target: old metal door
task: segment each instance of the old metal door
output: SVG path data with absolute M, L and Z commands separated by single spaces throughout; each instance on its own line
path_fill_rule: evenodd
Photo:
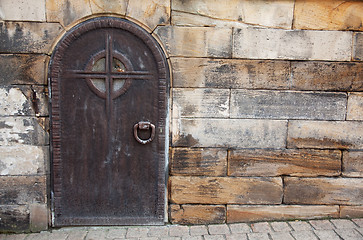
M 51 108 L 52 190 L 54 226 L 77 225 L 111 225 L 146 224 L 163 224 L 164 217 L 165 169 L 165 151 L 166 97 L 168 77 L 168 69 L 166 59 L 158 44 L 152 36 L 140 27 L 127 20 L 109 17 L 99 17 L 80 24 L 66 34 L 57 45 L 50 64 Z

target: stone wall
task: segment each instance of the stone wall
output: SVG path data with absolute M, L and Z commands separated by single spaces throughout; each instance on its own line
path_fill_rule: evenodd
M 138 23 L 159 39 L 168 56 L 173 78 L 171 84 L 169 183 L 169 222 L 176 224 L 197 224 L 282 219 L 340 217 L 363 217 L 363 16 L 363 3 L 359 1 L 278 0 L 274 1 L 233 0 L 229 1 L 186 0 L 111 0 L 38 0 L 30 2 L 19 0 L 1 0 L 0 5 L 0 136 L 0 231 L 36 231 L 47 228 L 49 221 L 50 198 L 49 179 L 49 128 L 47 66 L 53 47 L 64 33 L 76 24 L 89 18 L 102 15 L 123 17 Z
M 173 223 L 194 224 L 286 219 L 295 219 L 363 216 L 363 96 L 362 29 L 363 3 L 356 1 L 206 1 L 180 1 L 171 3 L 171 24 L 157 27 L 155 32 L 161 39 L 169 55 L 173 72 L 172 93 L 172 130 L 169 185 L 170 219 Z

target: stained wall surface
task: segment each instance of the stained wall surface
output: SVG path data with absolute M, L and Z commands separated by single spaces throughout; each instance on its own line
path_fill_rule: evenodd
M 132 20 L 146 29 L 158 40 L 168 56 L 172 76 L 170 102 L 170 144 L 168 194 L 169 222 L 176 224 L 196 224 L 288 219 L 363 217 L 363 1 L 273 0 L 234 0 L 228 1 L 186 0 L 141 0 L 137 1 L 119 0 L 38 0 L 29 2 L 21 0 L 1 0 L 0 6 L 0 231 L 39 231 L 51 225 L 49 134 L 49 95 L 47 68 L 53 48 L 63 34 L 78 23 L 96 16 L 115 16 Z

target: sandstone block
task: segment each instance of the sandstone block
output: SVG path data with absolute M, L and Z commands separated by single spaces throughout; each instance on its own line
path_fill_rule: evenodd
M 335 31 L 311 31 L 293 30 L 269 29 L 246 28 L 244 29 L 234 29 L 233 34 L 234 39 L 233 48 L 233 57 L 238 58 L 265 59 L 280 59 L 303 60 L 320 60 L 343 61 L 351 61 L 351 51 L 352 33 Z
M 196 15 L 200 15 L 208 17 L 212 19 L 219 19 L 243 22 L 249 24 L 280 28 L 291 28 L 293 15 L 294 2 L 289 0 L 290 1 L 240 1 L 236 0 L 228 1 L 209 1 L 205 0 L 201 1 L 186 1 L 178 0 L 176 1 L 172 1 L 172 8 L 173 12 L 187 12 Z
M 294 28 L 299 29 L 333 30 L 356 30 L 363 31 L 363 6 L 362 2 L 358 1 L 344 1 L 340 0 L 326 1 L 298 0 L 296 0 L 295 6 L 294 17 Z
M 46 172 L 45 162 L 48 161 L 49 147 L 45 147 L 25 145 L 16 145 L 14 146 L 0 146 L 0 175 L 28 175 L 45 174 Z
M 45 176 L 0 176 L 1 189 L 0 192 L 0 203 L 7 205 L 26 204 L 35 203 L 46 203 L 46 180 Z
M 0 22 L 0 52 L 5 53 L 47 53 L 52 45 L 55 38 L 59 35 L 62 30 L 61 26 L 57 23 L 48 23 L 26 22 Z
M 362 136 L 363 122 L 343 121 L 306 121 L 290 120 L 288 126 L 288 133 L 287 146 L 293 148 L 293 147 L 302 148 L 320 148 L 337 149 L 335 148 L 344 149 L 363 149 L 363 140 Z
M 363 120 L 363 93 L 350 93 L 349 96 L 348 100 L 347 115 L 347 120 Z
M 194 58 L 171 58 L 171 64 L 173 68 L 173 87 L 192 87 L 223 88 L 232 88 L 253 89 L 257 89 L 261 88 L 266 89 L 289 89 L 290 63 L 287 61 L 251 60 L 229 59 L 216 59 Z
M 240 1 L 242 4 L 242 21 L 248 24 L 271 27 L 274 28 L 281 28 L 290 29 L 292 25 L 293 16 L 294 8 L 294 1 L 290 0 L 284 1 L 272 1 L 265 0 L 261 1 Z
M 356 60 L 362 61 L 363 59 L 363 33 L 356 33 L 354 34 L 353 43 L 353 59 Z
M 363 206 L 340 206 L 340 218 L 363 218 Z
M 252 221 L 282 220 L 297 219 L 311 219 L 331 217 L 339 217 L 339 206 L 334 206 L 312 205 L 308 206 L 300 205 L 278 205 L 274 206 L 264 205 L 227 205 L 227 221 L 228 223 Z
M 46 204 L 32 203 L 29 208 L 30 216 L 30 229 L 32 232 L 36 232 L 43 231 L 48 229 L 48 221 L 49 217 L 47 205 Z
M 226 219 L 226 207 L 223 205 L 177 205 L 173 204 L 170 206 L 171 222 L 174 224 L 198 224 L 225 223 Z
M 127 1 L 125 0 L 115 0 L 111 1 L 105 0 L 91 0 L 93 1 L 88 1 L 90 2 L 91 10 L 93 14 L 98 13 L 115 13 L 123 15 L 126 15 L 127 5 Z
M 174 26 L 186 26 L 191 27 L 189 26 L 198 27 L 204 27 L 208 26 L 209 27 L 228 28 L 232 28 L 234 27 L 239 28 L 243 28 L 249 26 L 249 25 L 239 21 L 234 21 L 222 19 L 212 18 L 208 16 L 204 15 L 200 15 L 192 13 L 186 12 L 181 12 L 177 10 L 173 10 L 171 14 L 171 24 Z
M 140 21 L 147 26 L 152 30 L 154 30 L 156 26 L 168 24 L 170 20 L 170 1 L 162 0 L 155 0 L 151 1 L 147 0 L 141 0 L 137 1 L 127 1 L 128 3 L 127 12 L 127 16 L 131 17 Z
M 12 21 L 16 20 L 23 21 L 46 21 L 45 14 L 45 0 L 33 1 L 30 5 L 28 1 L 20 0 L 2 0 L 0 3 L 0 20 Z
M 239 119 L 173 119 L 173 131 L 172 142 L 174 146 L 203 147 L 225 147 L 248 148 L 284 148 L 285 146 L 287 122 L 285 120 Z
M 363 91 L 363 63 L 345 62 L 331 62 L 309 61 L 293 61 L 291 64 L 292 80 L 291 78 L 292 89 L 300 90 L 337 91 Z
M 363 127 L 363 122 L 335 121 L 293 121 L 289 121 L 288 132 L 287 145 L 288 147 L 307 148 L 327 148 L 332 149 L 336 148 L 345 149 L 362 149 L 363 147 L 362 131 Z
M 345 93 L 330 93 L 284 91 L 270 91 L 262 90 L 258 91 L 254 90 L 231 90 L 231 118 L 256 118 L 279 119 L 299 119 L 344 120 L 346 111 L 347 97 Z
M 343 160 L 342 167 L 343 171 L 342 174 L 343 176 L 352 177 L 363 177 L 363 152 L 356 152 L 346 151 L 344 152 L 343 153 Z
M 294 150 L 290 149 L 284 150 L 260 150 L 257 149 L 253 150 L 230 150 L 228 157 L 228 176 L 278 176 L 282 175 L 299 176 L 336 176 L 340 174 L 341 164 L 341 155 L 340 151 L 326 150 Z
M 204 57 L 231 57 L 232 29 L 201 27 L 183 27 L 165 26 L 161 26 L 156 28 L 155 32 L 165 46 L 166 50 L 170 56 Z
M 0 97 L 2 100 L 0 103 L 0 116 L 25 116 L 34 115 L 34 113 L 32 109 L 31 104 L 19 88 L 11 87 L 0 87 Z
M 62 26 L 66 26 L 81 18 L 92 14 L 90 0 L 46 0 L 46 17 L 48 22 L 59 22 Z M 94 4 L 98 4 L 95 1 Z
M 242 21 L 242 12 L 243 10 L 242 1 L 234 0 L 228 2 L 220 1 L 215 1 L 213 2 L 204 0 L 200 1 L 187 1 L 177 0 L 172 2 L 171 7 L 173 11 L 187 12 L 211 17 L 216 18 L 232 20 L 238 20 Z
M 173 175 L 202 176 L 225 176 L 227 171 L 227 152 L 225 149 L 205 148 L 171 148 L 171 155 L 170 174 Z
M 193 89 L 189 88 L 187 89 L 173 88 L 173 118 L 188 117 L 201 117 L 224 118 L 229 118 L 229 99 L 230 91 L 226 89 Z
M 355 205 L 359 205 L 363 204 L 363 200 L 362 196 L 363 192 L 363 178 L 302 178 L 286 177 L 284 181 L 285 186 L 284 191 L 284 203 L 289 204 L 334 204 Z
M 6 86 L 16 84 L 46 84 L 45 71 L 46 55 L 33 55 L 23 54 L 19 55 L 5 54 L 0 54 L 0 85 Z
M 0 217 L 1 221 L 0 226 L 0 232 L 23 232 L 29 230 L 29 211 L 26 206 L 8 205 L 0 205 Z
M 173 176 L 169 179 L 170 193 L 170 200 L 172 203 L 183 204 L 189 203 L 204 204 L 280 204 L 282 200 L 282 182 L 281 178 L 239 178 L 217 177 L 195 177 Z
M 49 137 L 47 132 L 43 130 L 43 129 L 38 123 L 36 118 L 32 117 L 0 117 L 0 145 L 14 145 L 18 144 L 37 145 L 49 145 Z

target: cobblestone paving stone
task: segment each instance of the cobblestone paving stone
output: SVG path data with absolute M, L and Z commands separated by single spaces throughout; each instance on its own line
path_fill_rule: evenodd
M 253 232 L 258 232 L 263 233 L 272 232 L 272 230 L 268 222 L 258 222 L 260 223 L 255 223 L 251 224 L 251 229 L 252 227 Z
M 294 240 L 294 239 L 290 233 L 288 232 L 273 232 L 269 233 L 272 239 L 275 240 Z
M 363 218 L 361 219 L 352 219 L 353 222 L 360 227 L 363 228 Z
M 291 221 L 248 223 L 217 224 L 207 225 L 199 225 L 189 226 L 181 225 L 147 226 L 103 227 L 70 227 L 57 229 L 53 229 L 39 233 L 23 234 L 0 234 L 0 240 L 120 240 L 124 239 L 135 240 L 301 240 L 363 240 L 363 219 L 355 219 L 351 220 L 345 219 L 333 219 L 329 220 Z
M 334 225 L 328 220 L 313 220 L 308 222 L 313 226 L 314 229 L 319 230 L 324 230 L 335 229 Z
M 314 231 L 316 235 L 317 235 L 320 240 L 340 240 L 340 238 L 336 233 L 334 230 L 316 230 Z
M 271 222 L 270 224 L 275 232 L 287 232 L 292 231 L 292 228 L 285 222 Z

